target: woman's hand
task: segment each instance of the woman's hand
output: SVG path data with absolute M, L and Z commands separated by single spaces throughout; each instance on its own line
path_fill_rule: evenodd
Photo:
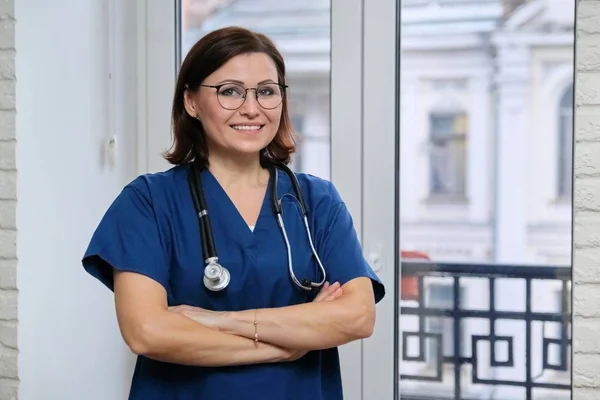
M 341 286 L 338 281 L 331 285 L 330 286 L 329 282 L 326 282 L 317 295 L 313 301 L 314 302 L 329 301 L 334 300 L 338 298 L 343 294 Z

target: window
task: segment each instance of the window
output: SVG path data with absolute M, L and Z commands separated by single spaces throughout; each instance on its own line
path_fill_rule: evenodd
M 466 113 L 457 113 L 437 114 L 430 114 L 430 194 L 434 196 L 447 195 L 464 197 L 466 193 L 467 143 L 466 139 L 468 119 Z
M 399 262 L 399 277 L 395 277 L 400 288 L 413 284 L 422 297 L 398 306 L 399 357 L 401 398 L 469 399 L 482 398 L 513 399 L 570 399 L 570 346 L 563 345 L 570 337 L 570 324 L 559 325 L 561 318 L 570 323 L 571 313 L 552 306 L 551 289 L 570 274 L 572 213 L 573 92 L 575 1 L 513 0 L 401 0 L 399 4 L 398 104 L 397 195 L 399 256 L 406 252 L 424 253 L 430 260 L 417 263 Z M 440 279 L 459 278 L 464 297 L 454 311 L 451 287 L 427 285 Z M 544 306 L 548 321 L 529 321 Z M 436 359 L 441 349 L 446 357 L 446 367 L 439 370 Z M 383 212 L 366 209 L 365 225 L 369 228 L 371 216 Z M 552 382 L 552 389 L 540 389 L 529 382 Z M 415 336 L 426 337 L 425 353 L 416 353 L 422 340 Z M 536 276 L 535 294 L 526 282 Z M 460 326 L 452 326 L 455 315 L 462 316 Z M 532 275 L 539 265 L 546 277 Z M 367 152 L 375 148 L 366 136 Z M 379 177 L 375 174 L 364 176 L 367 182 Z M 514 312 L 510 320 L 499 317 Z M 381 234 L 369 233 L 381 241 Z M 550 279 L 550 270 L 558 279 Z M 558 262 L 545 259 L 549 255 Z M 418 278 L 425 282 L 420 288 Z
M 181 52 L 183 58 L 196 41 L 209 32 L 227 26 L 239 26 L 265 34 L 274 41 L 284 58 L 286 66 L 290 114 L 293 118 L 293 124 L 298 133 L 307 133 L 298 138 L 298 146 L 292 167 L 298 172 L 307 172 L 329 180 L 330 146 L 329 82 L 330 78 L 330 22 L 331 6 L 329 0 L 316 0 L 312 1 L 294 0 L 283 1 L 267 0 L 182 0 L 182 17 Z M 319 139 L 313 140 L 313 135 Z
M 571 195 L 572 187 L 573 135 L 573 87 L 571 84 L 564 92 L 560 100 L 558 114 L 558 183 L 557 194 L 559 198 L 570 199 Z

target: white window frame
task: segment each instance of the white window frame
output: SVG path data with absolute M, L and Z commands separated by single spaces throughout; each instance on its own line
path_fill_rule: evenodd
M 398 337 L 399 303 L 400 299 L 399 286 L 399 212 L 398 207 L 400 195 L 399 168 L 400 163 L 399 134 L 399 95 L 398 76 L 399 28 L 396 23 L 400 21 L 400 1 L 378 0 L 363 0 L 362 25 L 363 32 L 362 81 L 362 115 L 362 159 L 363 163 L 362 208 L 362 242 L 367 258 L 386 287 L 386 296 L 377 308 L 377 320 L 374 335 L 363 343 L 363 399 L 396 399 L 399 394 L 397 389 L 399 377 L 396 364 L 401 353 L 401 345 Z M 340 114 L 333 114 L 332 119 L 345 117 Z M 334 69 L 333 76 L 340 73 Z
M 384 0 L 332 0 L 331 111 L 331 178 L 343 197 L 352 215 L 367 257 L 386 286 L 387 296 L 378 306 L 375 332 L 371 338 L 340 347 L 345 400 L 395 399 L 398 376 L 394 369 L 399 348 L 394 327 L 397 322 L 398 301 L 396 267 L 399 261 L 397 229 L 397 172 L 398 167 L 397 140 L 396 39 L 397 3 Z M 137 0 L 138 118 L 137 142 L 138 152 L 138 173 L 156 172 L 170 168 L 160 155 L 170 144 L 170 112 L 176 72 L 176 54 L 178 41 L 175 2 L 160 0 Z
M 137 80 L 138 102 L 137 117 L 138 170 L 140 174 L 165 170 L 170 165 L 160 156 L 170 145 L 171 134 L 170 121 L 172 102 L 176 73 L 176 23 L 174 2 L 159 0 L 137 0 L 137 47 L 138 71 Z

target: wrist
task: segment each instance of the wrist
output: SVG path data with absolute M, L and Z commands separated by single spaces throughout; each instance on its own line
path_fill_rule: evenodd
M 222 324 L 222 330 L 227 333 L 247 338 L 258 342 L 258 343 L 262 342 L 261 337 L 261 310 L 250 309 L 248 310 L 233 312 L 229 312 L 225 314 Z

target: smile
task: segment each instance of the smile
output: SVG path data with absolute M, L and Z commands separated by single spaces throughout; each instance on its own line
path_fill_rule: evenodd
M 261 129 L 264 125 L 232 125 L 231 127 L 236 130 L 239 131 L 257 131 Z

